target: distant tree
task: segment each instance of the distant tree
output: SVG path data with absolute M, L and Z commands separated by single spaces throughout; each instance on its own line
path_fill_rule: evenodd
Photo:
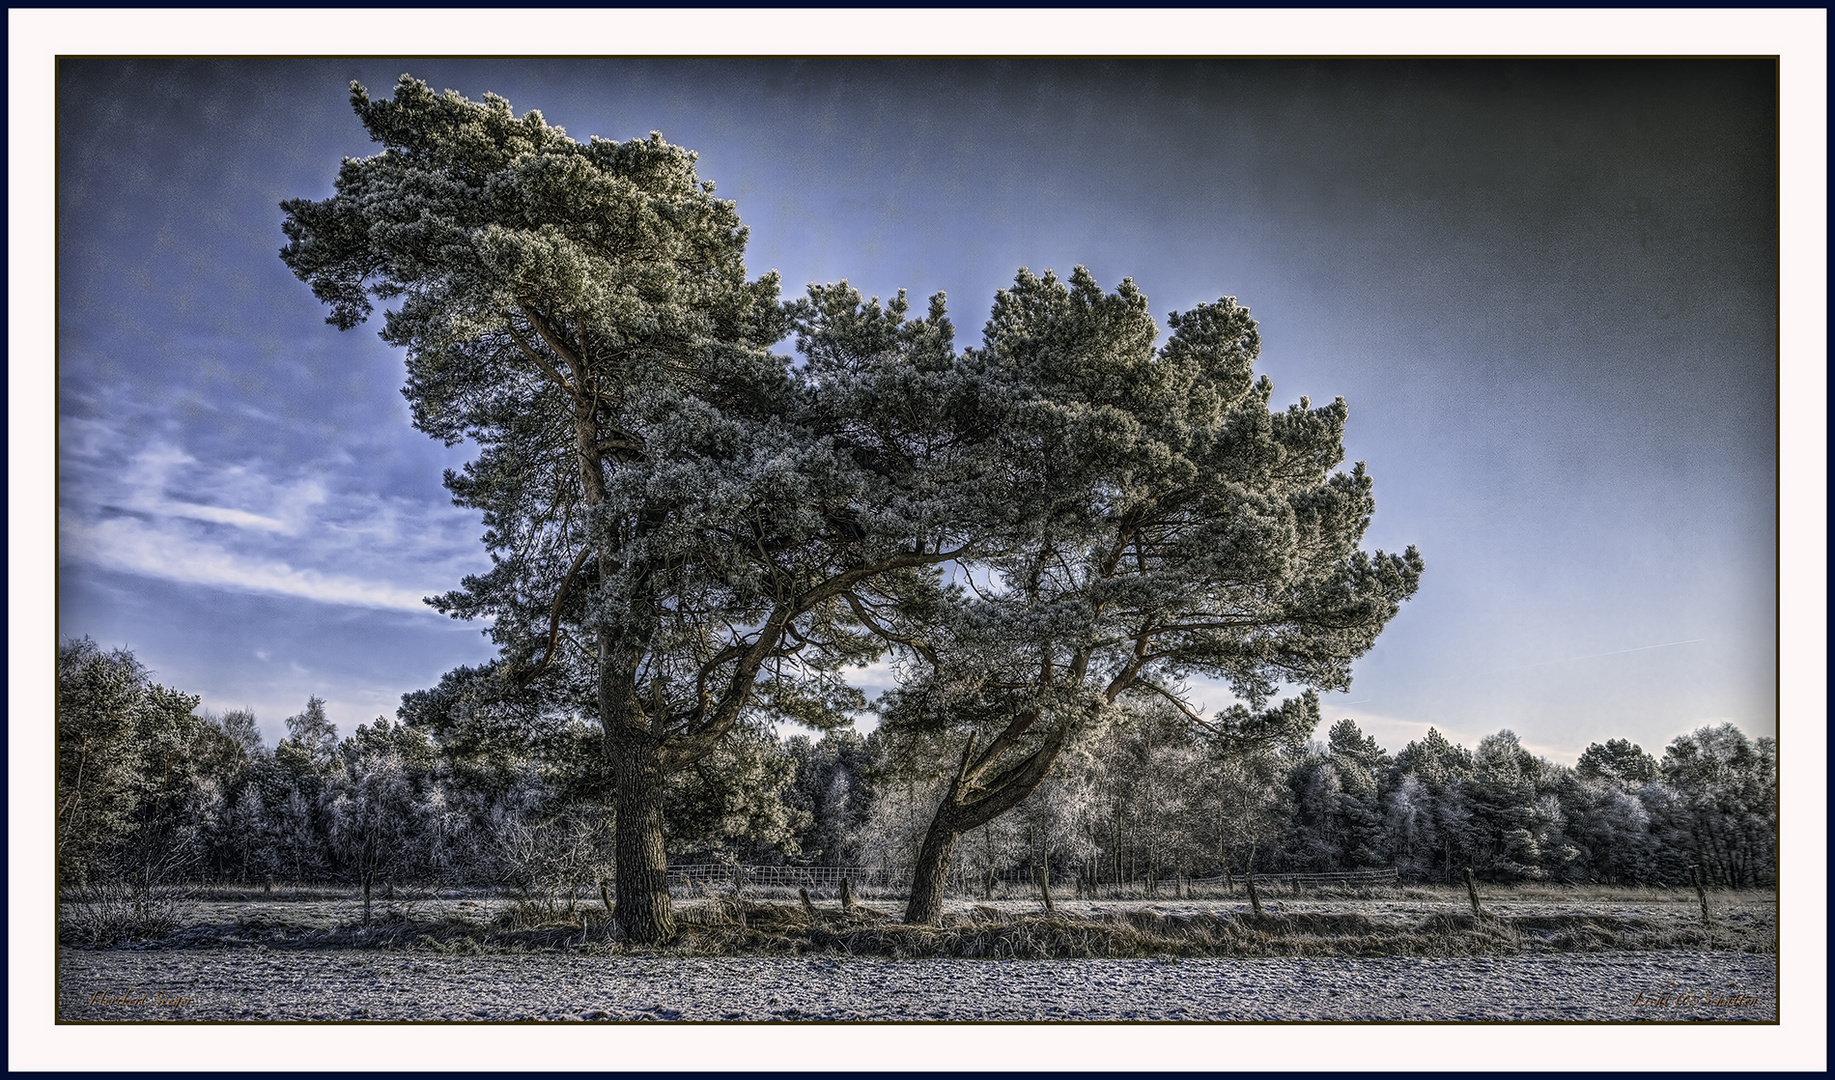
M 194 712 L 200 698 L 153 682 L 145 669 L 126 649 L 105 653 L 88 638 L 64 642 L 58 650 L 57 771 L 57 851 L 60 881 L 78 883 L 104 877 L 129 877 L 143 886 L 186 875 L 202 857 L 200 826 L 209 792 L 201 782 L 199 737 L 210 729 Z
M 434 782 L 435 752 L 423 734 L 405 725 L 391 725 L 386 717 L 378 717 L 373 725 L 362 725 L 336 748 L 343 766 L 326 795 L 329 838 L 340 862 L 362 888 L 364 925 L 371 921 L 372 887 L 378 875 L 414 874 L 427 865 L 444 799 Z
M 135 826 L 123 840 L 119 868 L 146 885 L 194 876 L 204 864 L 206 834 L 221 803 L 221 790 L 205 770 L 210 761 L 206 743 L 213 731 L 194 711 L 200 700 L 197 696 L 155 685 L 148 689 L 135 734 L 137 750 Z
M 324 700 L 313 695 L 302 712 L 286 718 L 285 723 L 293 749 L 303 754 L 315 769 L 323 771 L 331 767 L 336 759 L 338 740 L 336 727 L 327 719 Z
M 264 796 L 273 830 L 274 862 L 281 873 L 295 881 L 316 881 L 332 870 L 335 860 L 328 807 L 345 766 L 338 752 L 337 728 L 328 720 L 323 700 L 313 696 L 302 711 L 285 719 L 289 736 L 278 743 L 271 757 L 271 771 L 264 782 Z
M 1384 798 L 1386 844 L 1400 877 L 1406 880 L 1426 880 L 1435 876 L 1435 866 L 1441 862 L 1437 833 L 1434 826 L 1433 795 L 1427 785 L 1414 772 L 1402 773 Z
M 277 846 L 276 826 L 262 797 L 262 787 L 257 781 L 243 786 L 228 803 L 223 816 L 225 863 L 233 869 L 233 877 L 239 881 L 271 878 L 280 868 Z
M 1313 742 L 1295 755 L 1287 775 L 1287 784 L 1292 794 L 1292 810 L 1279 858 L 1288 868 L 1302 870 L 1335 870 L 1341 866 L 1344 792 L 1338 775 L 1317 743 Z
M 1296 865 L 1310 869 L 1334 870 L 1389 865 L 1382 784 L 1390 772 L 1391 760 L 1374 739 L 1364 734 L 1353 720 L 1345 717 L 1331 728 L 1323 753 L 1312 753 L 1297 759 L 1289 781 L 1295 794 L 1294 834 L 1288 846 Z
M 797 767 L 794 781 L 784 800 L 792 807 L 809 815 L 807 825 L 797 835 L 798 860 L 813 865 L 854 865 L 859 857 L 854 845 L 868 814 L 872 792 L 870 774 L 876 764 L 880 740 L 866 738 L 850 727 L 828 731 L 816 742 L 803 735 L 792 735 L 784 748 Z
M 101 871 L 100 861 L 132 827 L 137 798 L 136 780 L 138 749 L 135 743 L 135 710 L 141 705 L 149 683 L 144 667 L 125 649 L 106 653 L 87 637 L 60 643 L 57 655 L 57 715 L 56 850 L 59 880 L 79 884 Z
M 1156 893 L 1162 880 L 1189 870 L 1198 822 L 1189 794 L 1202 783 L 1206 767 L 1204 752 L 1186 720 L 1161 701 L 1126 702 L 1119 711 L 1120 718 L 1097 737 L 1088 753 L 1095 786 L 1090 808 L 1096 820 L 1092 839 L 1104 871 L 1094 876 L 1110 878 L 1119 884 L 1142 881 L 1149 893 Z M 1034 800 L 1030 796 L 1015 813 L 1022 813 Z
M 1730 723 L 1679 736 L 1666 748 L 1660 767 L 1661 787 L 1674 795 L 1665 799 L 1661 790 L 1647 791 L 1648 799 L 1658 805 L 1666 843 L 1703 867 L 1710 881 L 1738 888 L 1775 881 L 1777 852 L 1777 743 L 1768 737 L 1752 740 Z
M 1536 801 L 1536 786 L 1543 764 L 1521 745 L 1515 733 L 1507 729 L 1481 739 L 1473 755 L 1474 771 L 1466 792 L 1474 814 L 1481 856 L 1473 867 L 1480 874 L 1500 881 L 1541 880 L 1545 875 L 1542 850 L 1537 840 L 1532 809 Z
M 1604 744 L 1591 743 L 1581 755 L 1575 768 L 1582 777 L 1612 780 L 1634 788 L 1657 777 L 1657 761 L 1638 746 L 1622 739 L 1609 739 Z
M 206 711 L 200 714 L 204 724 L 196 730 L 190 754 L 197 787 L 191 809 L 202 850 L 202 873 L 215 879 L 230 875 L 246 878 L 251 843 L 257 831 L 250 822 L 244 822 L 236 807 L 254 787 L 254 774 L 265 756 L 253 712 L 234 710 L 221 716 Z M 258 803 L 259 791 L 253 792 Z
M 1206 777 L 1192 792 L 1201 811 L 1213 872 L 1226 874 L 1266 867 L 1267 857 L 1280 846 L 1292 816 L 1291 793 L 1284 781 L 1288 766 L 1278 749 L 1265 745 L 1245 752 L 1222 746 L 1212 746 L 1206 756 Z
M 1595 771 L 1577 769 L 1564 775 L 1558 791 L 1569 837 L 1580 850 L 1583 869 L 1593 880 L 1619 885 L 1659 881 L 1664 877 L 1657 840 L 1653 831 L 1650 811 L 1641 795 L 1642 785 L 1629 789 L 1621 782 Z
M 215 721 L 215 725 L 230 742 L 241 749 L 243 760 L 253 760 L 263 751 L 263 742 L 255 713 L 247 709 L 230 709 Z
M 1485 846 L 1474 818 L 1469 791 L 1475 768 L 1472 752 L 1430 727 L 1425 736 L 1406 745 L 1396 756 L 1394 771 L 1399 778 L 1394 790 L 1408 789 L 1411 795 L 1405 807 L 1392 806 L 1407 822 L 1418 868 L 1433 866 L 1440 881 L 1457 882 L 1459 868 L 1471 864 Z

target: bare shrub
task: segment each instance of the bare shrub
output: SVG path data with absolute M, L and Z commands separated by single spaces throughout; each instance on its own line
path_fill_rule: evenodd
M 150 940 L 164 937 L 184 924 L 192 909 L 189 898 L 173 889 L 161 889 L 142 882 L 108 881 L 81 886 L 70 890 L 59 907 L 59 938 L 70 945 L 107 946 L 129 941 Z
M 605 882 L 614 876 L 609 858 L 610 834 L 604 815 L 582 807 L 571 807 L 546 821 L 526 820 L 522 815 L 502 814 L 495 823 L 491 843 L 499 884 L 511 890 L 517 901 L 510 913 L 518 925 L 539 925 L 554 921 L 579 922 L 578 888 L 581 883 Z

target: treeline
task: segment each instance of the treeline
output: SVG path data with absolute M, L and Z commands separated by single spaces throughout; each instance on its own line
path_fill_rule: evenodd
M 1094 892 L 1123 883 L 1132 888 L 1229 873 L 1397 868 L 1405 881 L 1452 881 L 1468 866 L 1485 880 L 1681 884 L 1698 864 L 1712 883 L 1740 887 L 1776 882 L 1776 743 L 1725 725 L 1676 738 L 1658 759 L 1622 739 L 1591 745 L 1572 769 L 1532 755 L 1506 730 L 1465 749 L 1433 731 L 1391 755 L 1346 718 L 1321 742 L 1243 750 L 1205 741 L 1178 715 L 1139 709 L 1069 749 L 1052 776 L 1015 810 L 966 835 L 955 860 L 957 887 L 977 890 L 1045 868 Z M 480 738 L 420 721 L 410 694 L 396 723 L 380 717 L 340 739 L 317 697 L 286 721 L 287 737 L 267 748 L 251 712 L 199 713 L 197 697 L 156 684 L 131 654 L 82 639 L 61 644 L 58 655 L 57 857 L 60 883 L 289 882 L 476 884 L 538 897 L 612 878 L 613 834 L 598 729 L 582 720 L 526 738 Z M 784 740 L 756 731 L 723 744 L 717 760 L 671 777 L 666 795 L 669 861 L 910 867 L 947 780 L 925 764 L 952 759 L 947 747 L 921 746 L 884 728 L 863 736 L 849 728 Z
M 214 881 L 372 884 L 407 881 L 491 885 L 530 895 L 606 879 L 611 861 L 611 823 L 596 731 L 585 723 L 545 731 L 540 741 L 434 740 L 424 728 L 379 717 L 341 739 L 316 696 L 285 722 L 287 737 L 269 749 L 251 712 L 198 713 L 199 697 L 159 685 L 127 650 L 105 651 L 87 638 L 59 645 L 57 704 L 56 848 L 59 883 Z M 674 849 L 755 856 L 780 844 L 801 820 L 778 795 L 794 778 L 795 768 L 774 739 L 749 734 L 729 741 L 713 764 L 723 782 L 716 787 L 702 780 L 714 770 L 673 777 L 669 794 Z
M 1325 741 L 1236 752 L 1208 744 L 1177 716 L 1148 714 L 1107 730 L 1016 812 L 963 844 L 964 873 L 1016 877 L 1014 867 L 1042 864 L 1096 887 L 1119 881 L 1143 886 L 1244 872 L 1323 872 L 1394 867 L 1405 882 L 1457 882 L 1467 866 L 1485 881 L 1684 885 L 1694 864 L 1715 884 L 1738 887 L 1776 883 L 1776 744 L 1771 738 L 1752 740 L 1730 723 L 1675 738 L 1659 760 L 1624 739 L 1594 743 L 1571 768 L 1534 755 L 1508 729 L 1484 738 L 1471 750 L 1434 731 L 1390 754 L 1347 718 L 1333 724 Z M 884 845 L 907 813 L 896 804 L 915 795 L 881 791 L 867 836 Z

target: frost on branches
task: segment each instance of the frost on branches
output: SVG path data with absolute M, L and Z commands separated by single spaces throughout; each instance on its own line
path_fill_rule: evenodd
M 834 728 L 867 704 L 840 673 L 892 650 L 904 684 L 880 706 L 890 729 L 944 737 L 952 748 L 948 788 L 924 842 L 908 920 L 934 920 L 955 841 L 1035 790 L 1063 748 L 1134 700 L 1157 698 L 1218 739 L 1247 745 L 1309 733 L 1319 717 L 1312 689 L 1336 689 L 1420 580 L 1420 557 L 1359 550 L 1374 503 L 1362 465 L 1340 472 L 1345 404 L 1270 410 L 1271 384 L 1251 371 L 1260 343 L 1253 320 L 1231 298 L 1171 317 L 1167 343 L 1131 281 L 1106 294 L 1081 267 L 1067 283 L 1026 273 L 998 296 L 980 347 L 957 352 L 941 295 L 914 318 L 902 293 L 885 306 L 839 283 L 782 303 L 775 274 L 748 278 L 739 217 L 695 172 L 695 155 L 661 139 L 579 141 L 493 95 L 475 103 L 404 76 L 386 101 L 352 84 L 351 102 L 381 153 L 343 163 L 330 199 L 286 201 L 282 259 L 349 330 L 387 301 L 382 338 L 405 351 L 413 423 L 450 446 L 469 439 L 478 455 L 445 480 L 457 503 L 481 511 L 493 568 L 430 602 L 455 618 L 488 618 L 498 660 L 451 676 L 416 709 L 454 727 L 541 725 L 559 716 L 596 719 L 614 805 L 618 923 L 632 941 L 667 941 L 675 932 L 664 875 L 667 778 L 708 761 L 732 736 L 785 721 Z M 1226 680 L 1243 704 L 1206 717 L 1188 701 L 1182 680 L 1196 674 Z M 801 362 L 771 351 L 794 333 Z M 1269 705 L 1284 685 L 1305 692 Z

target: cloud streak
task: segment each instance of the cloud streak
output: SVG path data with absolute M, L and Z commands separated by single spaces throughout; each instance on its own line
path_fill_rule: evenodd
M 325 603 L 421 612 L 431 611 L 421 597 L 436 590 L 416 591 L 385 583 L 293 567 L 282 561 L 261 560 L 231 552 L 218 545 L 124 516 L 86 524 L 60 521 L 60 535 L 69 554 L 100 568 L 189 584 L 239 589 L 294 597 Z
M 475 517 L 454 507 L 376 495 L 348 459 L 308 464 L 289 477 L 275 478 L 261 462 L 204 463 L 182 448 L 160 440 L 143 447 L 125 461 L 109 461 L 109 447 L 132 445 L 99 421 L 72 419 L 62 449 L 59 517 L 60 561 L 180 583 L 292 597 L 327 604 L 432 614 L 422 597 L 448 590 L 482 562 Z
M 1700 642 L 1707 639 L 1701 638 L 1677 641 L 1595 653 L 1531 663 L 1523 666 L 1529 668 L 1558 664 L 1665 648 Z

